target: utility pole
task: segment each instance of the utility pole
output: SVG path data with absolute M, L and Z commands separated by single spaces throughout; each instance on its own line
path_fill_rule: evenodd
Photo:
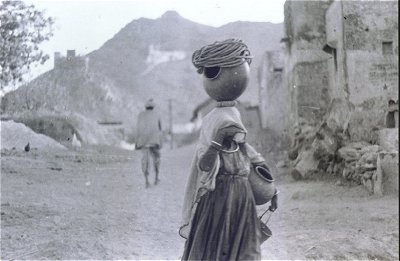
M 170 141 L 170 148 L 173 149 L 173 144 L 174 140 L 173 135 L 173 122 L 172 105 L 172 99 L 170 99 L 168 100 L 169 104 L 169 125 Z

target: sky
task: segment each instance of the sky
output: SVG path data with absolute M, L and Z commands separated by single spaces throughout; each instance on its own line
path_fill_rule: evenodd
M 68 49 L 75 49 L 78 55 L 84 55 L 101 47 L 107 40 L 111 38 L 128 23 L 141 17 L 156 19 L 169 10 L 175 10 L 183 17 L 192 21 L 203 24 L 217 27 L 230 22 L 239 21 L 247 21 L 281 23 L 284 19 L 283 10 L 284 0 L 159 0 L 84 0 L 71 0 L 67 1 L 57 0 L 48 1 L 36 0 L 22 0 L 26 3 L 35 5 L 37 9 L 44 10 L 46 15 L 55 18 L 54 35 L 50 41 L 43 43 L 41 47 L 45 53 L 49 54 L 51 58 L 45 64 L 35 67 L 24 79 L 30 80 L 53 67 L 53 54 L 58 51 L 65 56 Z

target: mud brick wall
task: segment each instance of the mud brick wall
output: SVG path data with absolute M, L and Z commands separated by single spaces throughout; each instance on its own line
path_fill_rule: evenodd
M 286 117 L 289 113 L 288 96 L 287 89 L 283 87 L 282 77 L 283 75 L 283 52 L 279 51 L 269 51 L 265 53 L 263 62 L 259 68 L 258 76 L 259 86 L 259 99 L 262 128 L 270 128 L 277 132 L 283 132 L 286 121 Z
M 345 58 L 345 50 L 343 38 L 343 34 L 344 20 L 342 10 L 342 2 L 338 1 L 334 1 L 331 5 L 327 11 L 325 16 L 326 22 L 326 44 L 335 49 L 336 50 L 331 50 L 331 57 L 328 59 L 329 79 L 330 94 L 332 98 L 337 99 L 341 99 L 343 100 L 347 98 L 348 88 L 346 81 L 346 69 L 344 65 L 346 61 Z
M 286 40 L 285 59 L 284 64 L 283 81 L 283 85 L 287 92 L 290 112 L 287 118 L 289 129 L 293 129 L 299 122 L 303 120 L 315 122 L 315 117 L 319 118 L 321 111 L 312 107 L 318 108 L 321 105 L 319 101 L 321 92 L 327 93 L 326 97 L 330 97 L 324 88 L 328 87 L 328 72 L 326 60 L 330 57 L 322 49 L 326 41 L 325 18 L 325 13 L 332 1 L 286 1 L 284 8 L 285 17 L 284 21 Z M 306 96 L 312 93 L 317 93 L 316 101 L 310 101 Z M 309 73 L 309 75 L 302 75 L 305 73 Z M 312 104 L 318 106 L 308 106 Z M 292 132 L 288 135 L 294 135 Z M 325 104 L 325 100 L 321 103 Z M 304 117 L 306 119 L 299 119 Z
M 349 1 L 343 4 L 345 45 L 347 56 L 349 99 L 356 107 L 350 124 L 351 128 L 350 131 L 353 139 L 371 141 L 371 136 L 375 136 L 373 130 L 384 128 L 384 121 L 388 100 L 391 99 L 397 100 L 398 92 L 398 14 L 396 1 L 375 1 L 371 2 Z
M 346 44 L 345 45 L 347 50 L 381 51 L 382 41 L 393 40 L 395 45 L 394 52 L 397 53 L 398 51 L 397 31 L 398 27 L 398 11 L 397 9 L 398 5 L 397 1 L 344 1 L 343 6 L 345 40 Z
M 329 73 L 330 91 L 332 98 L 346 99 L 355 106 L 349 125 L 349 134 L 353 141 L 365 141 L 375 144 L 377 136 L 376 131 L 385 127 L 384 122 L 389 98 L 397 101 L 398 93 L 398 14 L 396 1 L 334 1 L 326 12 L 327 43 L 336 48 L 336 56 L 328 61 Z M 336 59 L 336 65 L 333 64 Z
M 315 62 L 306 62 L 298 63 L 295 67 L 294 74 L 297 91 L 297 96 L 298 116 L 310 122 L 319 122 L 325 114 L 330 103 L 330 99 L 328 89 L 328 74 L 326 61 L 317 61 Z
M 298 50 L 306 50 L 315 49 L 316 46 L 322 47 L 325 42 L 326 35 L 325 30 L 325 12 L 332 1 L 285 1 L 284 12 L 285 18 L 284 23 L 286 36 L 290 37 Z
M 393 152 L 389 153 L 387 152 L 383 152 L 378 154 L 377 167 L 377 171 L 373 178 L 372 182 L 373 186 L 373 193 L 378 195 L 391 194 L 398 194 L 399 190 L 399 156 L 398 152 Z

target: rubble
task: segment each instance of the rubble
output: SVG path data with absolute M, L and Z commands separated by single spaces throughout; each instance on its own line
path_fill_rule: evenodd
M 363 186 L 372 194 L 382 195 L 386 193 L 394 193 L 398 192 L 398 166 L 399 162 L 398 153 L 398 129 L 384 129 L 379 131 L 380 135 L 380 145 L 372 144 L 364 141 L 350 142 L 345 136 L 335 132 L 324 122 L 320 127 L 312 129 L 307 125 L 307 133 L 301 130 L 297 130 L 296 140 L 293 144 L 294 147 L 287 157 L 293 156 L 297 154 L 295 159 L 291 163 L 293 169 L 291 174 L 295 180 L 311 178 L 315 174 L 341 177 L 343 181 L 352 182 Z
M 373 192 L 373 178 L 377 169 L 377 159 L 380 149 L 378 145 L 371 145 L 367 143 L 363 142 L 354 142 L 346 145 L 338 150 L 338 155 L 343 159 L 345 163 L 344 168 L 342 175 L 343 179 L 354 181 L 367 187 L 370 192 Z
M 330 174 L 334 172 L 334 166 L 333 162 L 335 158 L 337 149 L 342 139 L 337 135 L 328 127 L 326 123 L 324 123 L 316 129 L 310 129 L 310 126 L 307 126 L 305 134 L 296 136 L 301 140 L 297 141 L 297 146 L 294 150 L 300 151 L 298 154 L 294 163 L 294 169 L 292 174 L 295 179 L 308 178 L 315 173 L 322 172 L 326 172 Z M 292 151 L 292 156 L 294 156 L 293 149 Z

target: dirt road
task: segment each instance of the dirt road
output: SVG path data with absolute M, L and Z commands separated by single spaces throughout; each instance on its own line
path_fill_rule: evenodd
M 177 234 L 186 177 L 193 152 L 193 146 L 172 150 L 165 149 L 162 153 L 162 165 L 161 184 L 146 189 L 140 167 L 140 153 L 108 148 L 88 148 L 80 151 L 26 152 L 2 152 L 1 161 L 1 259 L 142 259 L 179 259 L 185 242 Z M 294 182 L 289 177 L 280 176 L 277 181 L 280 191 L 280 208 L 271 216 L 270 225 L 273 235 L 262 247 L 262 259 L 342 259 L 397 260 L 399 256 L 398 196 L 371 197 L 362 187 L 337 186 L 334 182 Z

